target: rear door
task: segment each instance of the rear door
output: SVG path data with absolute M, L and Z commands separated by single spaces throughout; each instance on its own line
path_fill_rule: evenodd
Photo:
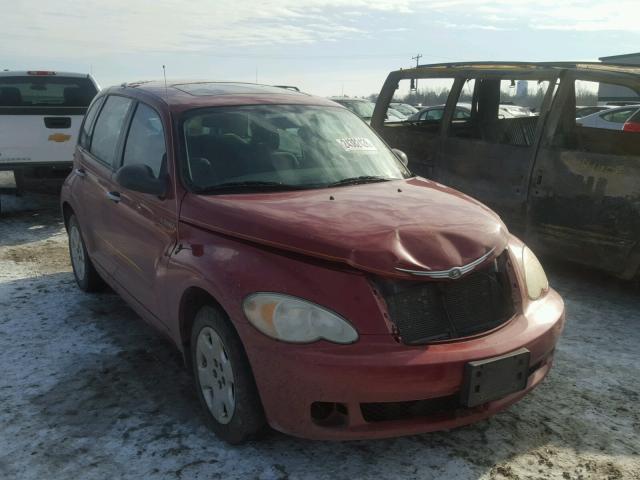
M 638 271 L 640 260 L 640 133 L 609 128 L 603 125 L 582 125 L 575 120 L 575 106 L 588 103 L 595 104 L 601 91 L 619 91 L 621 95 L 630 96 L 637 95 L 640 102 L 640 81 L 637 76 L 612 74 L 601 72 L 567 72 L 561 86 L 542 140 L 535 167 L 530 194 L 530 221 L 528 237 L 537 248 L 569 260 L 597 267 L 624 277 L 630 277 Z M 620 119 L 630 116 L 626 112 Z
M 164 304 L 157 287 L 158 280 L 161 276 L 171 250 L 175 245 L 177 222 L 177 215 L 173 192 L 169 190 L 162 198 L 129 190 L 116 184 L 112 193 L 119 200 L 113 204 L 109 214 L 111 227 L 107 235 L 108 242 L 117 249 L 115 277 L 116 281 L 148 311 L 157 319 L 163 317 L 162 305 Z M 168 147 L 165 132 L 170 131 L 170 126 L 164 124 L 160 114 L 152 107 L 144 103 L 138 103 L 132 116 L 123 148 L 120 165 L 142 164 L 147 166 L 156 178 L 164 178 L 169 189 L 167 153 Z
M 89 76 L 69 76 L 59 75 L 54 72 L 27 72 L 21 75 L 12 73 L 0 74 L 0 168 L 7 169 L 16 166 L 70 164 L 72 160 L 79 129 L 85 113 L 97 91 L 97 87 Z
M 87 129 L 83 128 L 81 143 L 78 147 L 73 177 L 72 191 L 76 205 L 80 212 L 80 226 L 91 258 L 101 270 L 111 275 L 115 271 L 118 248 L 109 240 L 111 228 L 110 215 L 114 203 L 113 196 L 114 186 L 112 178 L 115 163 L 120 150 L 126 123 L 133 101 L 126 97 L 111 95 L 98 100 L 100 109 L 92 129 L 89 122 L 84 122 Z

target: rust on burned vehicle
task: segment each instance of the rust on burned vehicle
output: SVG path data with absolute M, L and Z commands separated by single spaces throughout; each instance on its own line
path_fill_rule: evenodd
M 499 213 L 509 228 L 542 253 L 601 269 L 619 277 L 630 279 L 640 274 L 640 134 L 617 125 L 597 126 L 576 118 L 576 109 L 585 98 L 605 104 L 601 90 L 623 92 L 627 97 L 613 98 L 610 106 L 637 103 L 640 110 L 640 67 L 591 63 L 485 63 L 428 65 L 390 73 L 379 95 L 371 124 L 390 146 L 404 151 L 408 155 L 411 168 L 415 173 L 455 188 L 483 202 Z M 451 84 L 441 120 L 434 122 L 411 121 L 395 122 L 385 121 L 389 102 L 401 101 L 399 84 L 417 80 Z M 512 113 L 516 89 L 526 96 L 537 95 L 536 109 L 521 116 Z M 468 110 L 468 118 L 459 119 L 456 113 L 460 106 Z

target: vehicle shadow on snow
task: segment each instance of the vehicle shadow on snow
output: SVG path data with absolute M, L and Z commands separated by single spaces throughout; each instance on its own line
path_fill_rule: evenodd
M 476 476 L 488 471 L 508 475 L 508 467 L 500 470 L 502 464 L 524 453 L 530 454 L 541 472 L 552 467 L 559 449 L 571 449 L 581 453 L 620 455 L 638 454 L 633 439 L 640 435 L 640 421 L 636 414 L 627 430 L 619 425 L 632 411 L 615 410 L 610 406 L 639 401 L 637 390 L 612 380 L 605 388 L 586 389 L 576 381 L 588 374 L 576 362 L 575 355 L 584 353 L 567 342 L 570 348 L 559 346 L 554 369 L 543 384 L 518 404 L 490 419 L 471 426 L 449 431 L 396 439 L 339 443 L 300 440 L 273 431 L 263 439 L 241 447 L 227 447 L 203 426 L 204 421 L 191 379 L 177 350 L 143 321 L 114 293 L 87 295 L 76 290 L 69 272 L 1 284 L 1 292 L 22 291 L 21 305 L 28 307 L 37 294 L 39 308 L 51 310 L 48 301 L 58 306 L 45 328 L 62 329 L 68 341 L 65 363 L 54 357 L 47 359 L 46 368 L 57 369 L 53 385 L 28 398 L 48 433 L 40 438 L 40 447 L 75 454 L 87 449 L 89 458 L 115 442 L 120 453 L 134 462 L 142 456 L 151 456 L 209 471 L 216 469 L 214 459 L 233 454 L 251 455 L 258 469 L 271 469 L 275 479 L 291 476 L 326 476 L 326 457 L 345 463 L 339 474 L 344 477 L 401 475 L 464 470 Z M 612 321 L 615 328 L 637 345 L 639 338 L 637 325 L 627 311 L 639 311 L 638 298 L 626 290 L 610 292 L 607 285 L 571 272 L 563 271 L 551 274 L 566 295 L 568 307 L 583 301 L 593 302 L 592 308 L 613 308 L 605 302 L 617 302 L 624 308 Z M 578 310 L 576 319 L 571 317 L 566 331 L 570 338 L 583 321 Z M 584 369 L 596 368 L 589 375 L 598 377 L 610 375 L 606 368 L 585 364 Z M 66 300 L 62 305 L 54 299 L 63 293 Z M 609 345 L 608 354 L 615 355 L 615 346 Z M 106 456 L 100 462 L 112 464 Z M 601 300 L 608 294 L 613 300 Z
M 0 247 L 7 246 L 17 246 L 25 243 L 44 240 L 59 232 L 63 225 L 63 221 L 58 202 L 59 197 L 51 195 L 37 195 L 28 193 L 21 197 L 1 195 L 2 207 L 0 214 L 0 229 L 2 233 L 0 237 Z

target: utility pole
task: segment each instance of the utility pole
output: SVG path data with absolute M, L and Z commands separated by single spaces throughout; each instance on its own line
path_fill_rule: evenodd
M 418 82 L 417 79 L 411 79 L 411 81 L 410 90 L 415 91 L 417 91 Z M 416 69 L 419 65 L 419 61 L 423 56 L 422 54 L 418 54 L 414 57 L 412 57 L 412 60 L 416 60 Z

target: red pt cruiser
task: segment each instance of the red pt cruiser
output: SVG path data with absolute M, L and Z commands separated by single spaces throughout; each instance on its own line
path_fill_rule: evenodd
M 106 89 L 95 98 L 85 118 L 74 159 L 74 169 L 64 184 L 61 199 L 74 273 L 80 288 L 90 292 L 106 281 L 140 316 L 175 342 L 193 372 L 199 398 L 217 435 L 234 444 L 257 434 L 267 423 L 276 429 L 302 438 L 347 439 L 384 437 L 447 429 L 483 419 L 519 400 L 546 377 L 564 321 L 563 301 L 549 286 L 544 271 L 533 253 L 507 230 L 497 215 L 472 198 L 429 180 L 411 175 L 403 152 L 393 151 L 356 115 L 328 100 L 276 87 L 234 83 L 134 84 Z

